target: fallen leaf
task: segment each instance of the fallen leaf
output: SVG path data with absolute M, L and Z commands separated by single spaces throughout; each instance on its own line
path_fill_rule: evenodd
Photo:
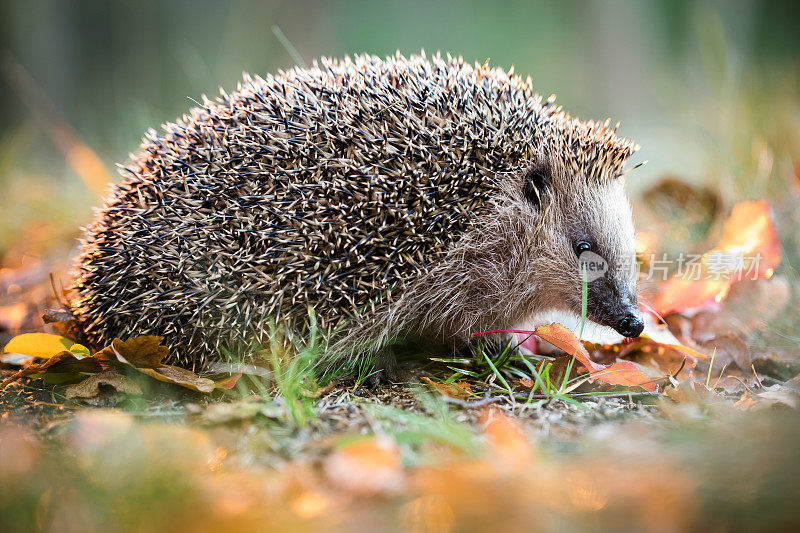
M 654 307 L 660 315 L 698 308 L 720 302 L 727 296 L 732 284 L 739 279 L 771 278 L 781 259 L 781 245 L 769 214 L 769 205 L 764 201 L 753 202 L 747 201 L 736 205 L 725 225 L 722 238 L 718 245 L 700 258 L 698 272 L 692 272 L 692 278 L 687 278 L 676 275 L 663 284 L 654 301 Z M 687 268 L 686 274 L 692 270 Z
M 232 390 L 244 373 L 240 372 L 229 377 L 215 381 L 215 388 L 228 390 Z
M 49 324 L 56 328 L 59 333 L 67 338 L 74 339 L 81 341 L 85 340 L 85 335 L 79 323 L 72 313 L 64 309 L 46 309 L 42 315 L 42 319 L 45 324 Z
M 164 337 L 154 336 L 140 336 L 123 341 L 119 339 L 113 339 L 111 345 L 101 350 L 109 358 L 135 367 L 158 368 L 162 365 L 162 360 L 170 353 L 167 347 L 160 345 Z
M 749 346 L 741 340 L 731 335 L 724 335 L 726 336 L 717 337 L 702 344 L 709 351 L 715 351 L 715 363 L 718 361 L 731 361 L 737 365 L 741 370 L 749 372 L 752 366 L 752 360 Z
M 324 462 L 324 471 L 330 482 L 341 489 L 363 496 L 370 496 L 379 494 L 396 492 L 401 489 L 404 481 L 404 475 L 399 451 L 392 441 L 376 438 L 368 438 L 355 441 L 333 452 Z
M 570 355 L 574 355 L 578 357 L 588 358 L 589 354 L 576 336 L 568 329 L 562 325 L 557 323 L 550 324 L 537 327 L 534 331 L 535 335 L 550 343 Z M 591 361 L 590 365 L 602 366 Z
M 258 416 L 262 416 L 271 419 L 281 419 L 286 415 L 285 407 L 274 403 L 266 403 L 259 399 L 247 398 L 238 401 L 230 402 L 210 403 L 200 414 L 201 421 L 208 424 L 223 424 L 245 420 L 250 420 Z
M 82 373 L 87 372 L 92 373 L 101 372 L 103 368 L 100 363 L 92 357 L 86 357 L 74 354 L 65 350 L 50 357 L 41 363 L 35 363 L 17 372 L 0 383 L 0 389 L 21 378 L 38 374 L 49 373 Z
M 104 387 L 109 387 L 120 393 L 132 395 L 141 395 L 142 391 L 140 387 L 128 377 L 117 372 L 109 370 L 90 376 L 78 383 L 66 387 L 65 394 L 67 398 L 76 399 L 94 399 L 99 397 L 102 393 Z
M 800 403 L 800 398 L 796 392 L 790 388 L 778 384 L 777 384 L 764 388 L 763 392 L 756 393 L 760 401 L 766 406 L 781 405 L 792 408 L 797 408 Z
M 490 457 L 504 465 L 516 469 L 530 465 L 533 461 L 533 450 L 531 444 L 525 435 L 521 425 L 507 416 L 497 408 L 490 408 L 483 411 L 479 420 L 482 426 L 483 433 L 487 440 L 492 450 Z
M 508 333 L 528 335 L 532 333 L 568 354 L 573 356 L 590 372 L 589 379 L 593 380 L 598 379 L 607 383 L 628 386 L 638 386 L 650 391 L 656 391 L 656 384 L 631 361 L 618 361 L 608 366 L 597 363 L 592 360 L 588 352 L 581 342 L 569 329 L 558 323 L 553 323 L 537 327 L 533 332 L 521 330 L 489 330 L 472 334 L 473 337 L 486 334 L 501 333 Z
M 174 366 L 161 364 L 162 359 L 170 352 L 168 348 L 160 345 L 161 337 L 153 336 L 136 337 L 125 341 L 114 339 L 111 344 L 93 355 L 89 355 L 87 348 L 57 335 L 39 334 L 27 334 L 12 338 L 12 348 L 33 351 L 51 357 L 44 363 L 30 365 L 0 383 L 1 388 L 20 378 L 37 374 L 75 373 L 82 372 L 96 373 L 107 370 L 114 365 L 129 366 L 160 381 L 173 384 L 203 393 L 211 393 L 216 385 L 213 380 L 200 377 L 189 370 Z M 54 355 L 47 353 L 56 346 L 60 346 L 60 352 Z M 231 387 L 235 384 L 236 380 L 230 379 L 223 384 Z M 66 343 L 71 351 L 63 350 Z
M 793 408 L 800 406 L 800 397 L 797 392 L 787 387 L 777 384 L 762 389 L 762 391 L 753 393 L 746 391 L 734 406 L 744 410 L 754 410 L 778 406 Z
M 532 390 L 535 384 L 533 380 L 526 378 L 522 378 L 515 381 L 515 385 L 526 390 Z
M 539 326 L 535 331 L 536 335 L 576 358 L 590 373 L 590 380 L 598 379 L 607 383 L 628 386 L 638 386 L 650 391 L 656 390 L 656 384 L 631 361 L 619 361 L 607 366 L 594 362 L 585 348 L 570 330 L 559 324 L 554 323 L 549 325 Z
M 167 383 L 175 384 L 202 393 L 209 393 L 213 391 L 215 387 L 214 381 L 210 379 L 200 377 L 189 370 L 180 367 L 169 365 L 162 365 L 157 368 L 147 368 L 133 367 L 141 372 L 152 377 L 157 380 Z
M 574 362 L 575 361 L 571 355 L 567 355 L 557 354 L 553 360 L 552 359 L 549 372 L 550 380 L 555 383 L 560 384 L 564 383 L 566 373 L 569 369 L 569 376 L 566 377 L 567 382 L 571 382 L 572 385 L 578 386 L 579 380 L 576 380 L 580 373 L 580 369 L 581 365 Z
M 779 381 L 786 381 L 792 379 L 800 373 L 800 361 L 798 361 L 796 350 L 784 350 L 772 349 L 751 355 L 753 362 L 753 366 L 758 373 L 774 378 Z
M 758 407 L 759 403 L 750 392 L 745 391 L 745 392 L 738 401 L 734 403 L 734 407 L 744 410 L 749 410 L 754 409 Z
M 698 382 L 694 379 L 687 379 L 677 382 L 673 379 L 672 381 L 674 386 L 665 388 L 664 395 L 668 398 L 680 404 L 692 404 L 696 406 L 703 407 L 720 402 L 720 396 L 713 391 L 706 388 L 703 383 Z
M 443 396 L 445 396 L 456 399 L 464 399 L 468 397 L 471 391 L 469 384 L 465 382 L 445 383 L 437 382 L 427 377 L 422 377 L 422 380 L 426 382 Z
M 62 336 L 43 333 L 25 333 L 14 337 L 8 342 L 4 348 L 4 352 L 9 353 L 16 353 L 28 355 L 43 359 L 49 358 L 66 350 L 70 350 L 75 344 L 73 341 Z M 86 350 L 83 346 L 78 345 L 81 349 Z

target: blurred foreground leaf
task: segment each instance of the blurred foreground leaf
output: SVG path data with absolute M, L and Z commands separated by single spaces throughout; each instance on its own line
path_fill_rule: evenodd
M 655 299 L 654 306 L 660 315 L 701 307 L 720 302 L 725 298 L 734 282 L 749 279 L 770 278 L 781 261 L 781 244 L 769 212 L 769 206 L 766 201 L 751 202 L 747 201 L 736 205 L 725 225 L 723 237 L 715 248 L 702 255 L 696 265 L 685 264 L 683 270 L 664 284 Z

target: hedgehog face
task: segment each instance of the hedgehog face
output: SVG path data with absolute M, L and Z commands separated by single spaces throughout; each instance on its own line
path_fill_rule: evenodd
M 533 274 L 538 281 L 539 291 L 549 293 L 548 299 L 553 307 L 580 313 L 583 276 L 585 270 L 588 284 L 587 317 L 600 324 L 608 326 L 627 337 L 637 337 L 644 328 L 637 300 L 635 262 L 635 240 L 631 209 L 624 191 L 624 179 L 616 179 L 600 181 L 574 177 L 566 173 L 552 172 L 550 176 L 540 170 L 528 175 L 544 183 L 549 197 L 543 200 L 540 188 L 539 200 L 546 203 L 536 208 L 541 211 L 540 226 L 555 230 L 541 232 L 537 248 L 537 272 Z

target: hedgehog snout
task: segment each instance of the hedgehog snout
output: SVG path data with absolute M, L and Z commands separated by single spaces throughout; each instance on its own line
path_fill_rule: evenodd
M 644 323 L 638 308 L 635 311 L 627 313 L 619 322 L 617 326 L 614 328 L 617 332 L 626 337 L 630 337 L 634 338 L 639 336 L 644 330 Z
M 589 314 L 594 321 L 612 328 L 625 337 L 638 337 L 644 329 L 644 322 L 638 306 L 637 298 L 634 292 L 616 283 L 608 275 L 589 283 Z

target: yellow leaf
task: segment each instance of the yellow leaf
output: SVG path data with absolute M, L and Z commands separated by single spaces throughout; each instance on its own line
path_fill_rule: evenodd
M 91 356 L 90 350 L 86 347 L 80 344 L 76 343 L 69 348 L 69 351 L 75 354 L 80 356 L 87 357 Z
M 61 336 L 57 335 L 42 333 L 25 333 L 12 338 L 4 348 L 4 352 L 9 353 L 18 353 L 46 359 L 66 350 L 70 350 L 74 345 L 73 341 Z

